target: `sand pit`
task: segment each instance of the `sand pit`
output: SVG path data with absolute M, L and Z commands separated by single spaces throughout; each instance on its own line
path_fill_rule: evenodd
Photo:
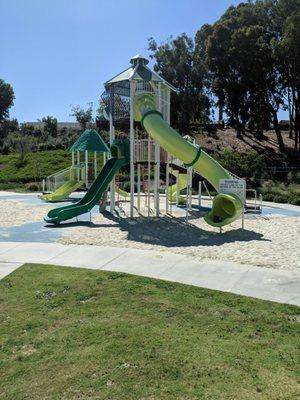
M 300 217 L 271 217 L 253 216 L 245 220 L 245 230 L 241 230 L 241 221 L 237 221 L 229 226 L 225 227 L 221 235 L 218 230 L 207 225 L 197 212 L 191 215 L 187 225 L 184 211 L 170 216 L 162 216 L 162 218 L 137 216 L 132 220 L 127 217 L 129 213 L 128 205 L 123 203 L 123 212 L 118 216 L 114 216 L 109 213 L 92 215 L 92 224 L 87 223 L 75 225 L 67 222 L 58 228 L 61 235 L 59 242 L 66 244 L 82 244 L 132 248 L 171 252 L 193 256 L 197 261 L 216 260 L 231 261 L 270 268 L 291 270 L 300 268 Z M 19 199 L 13 200 L 0 200 L 0 226 L 4 228 L 40 221 L 54 205 L 49 204 L 41 205 L 33 205 L 23 202 Z M 142 213 L 147 216 L 147 209 L 143 208 Z M 89 219 L 83 216 L 82 220 Z
M 51 205 L 44 205 L 38 206 L 27 204 L 18 200 L 0 200 L 0 226 L 4 228 L 8 227 L 17 226 L 32 222 L 40 221 L 47 213 L 51 209 Z
M 154 218 L 137 217 L 133 220 L 122 217 L 113 217 L 109 212 L 105 215 L 99 215 L 93 218 L 93 224 L 89 226 L 79 227 L 75 230 L 65 232 L 59 242 L 66 244 L 79 244 L 100 245 L 165 251 L 193 256 L 197 261 L 214 260 L 233 261 L 258 266 L 289 270 L 300 268 L 300 218 L 295 217 L 269 218 L 256 217 L 246 220 L 245 230 L 240 230 L 240 221 L 224 228 L 222 235 L 218 230 L 207 225 L 202 218 L 192 218 L 186 225 L 184 217 L 178 218 L 170 217 Z

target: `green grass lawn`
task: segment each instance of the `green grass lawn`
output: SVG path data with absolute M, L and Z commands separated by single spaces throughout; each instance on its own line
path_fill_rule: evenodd
M 300 316 L 299 308 L 168 282 L 116 273 L 60 267 L 27 264 L 0 282 L 0 399 L 123 399 L 173 399 L 299 399 L 299 390 L 297 383 L 297 345 Z

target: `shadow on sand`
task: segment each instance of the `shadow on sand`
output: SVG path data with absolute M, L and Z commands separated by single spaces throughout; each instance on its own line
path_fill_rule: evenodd
M 223 233 L 207 231 L 200 228 L 191 223 L 186 223 L 184 217 L 161 216 L 160 218 L 140 216 L 132 219 L 115 216 L 107 212 L 103 216 L 114 223 L 106 224 L 101 224 L 86 222 L 78 222 L 48 226 L 54 228 L 65 228 L 83 226 L 90 227 L 91 229 L 98 228 L 111 228 L 118 227 L 123 231 L 127 232 L 127 240 L 173 248 L 171 247 L 211 246 L 216 246 L 237 241 L 239 242 L 260 241 L 270 241 L 263 238 L 262 234 L 253 231 L 238 229 L 227 231 Z M 189 221 L 200 217 L 194 214 L 190 216 Z M 120 242 L 120 246 L 125 244 Z M 105 234 L 105 229 L 102 233 Z

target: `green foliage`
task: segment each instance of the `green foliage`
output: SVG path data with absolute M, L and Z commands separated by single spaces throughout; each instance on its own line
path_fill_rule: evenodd
M 55 136 L 57 135 L 57 119 L 51 116 L 47 116 L 42 119 L 42 121 L 44 124 L 44 132 L 54 137 Z
M 298 391 L 297 372 L 299 328 L 299 308 L 291 306 L 175 283 L 118 273 L 43 265 L 33 265 L 27 264 L 0 281 L 1 300 L 0 304 L 1 370 L 0 391 L 3 399 L 110 399 L 119 400 L 158 399 L 162 400 L 189 399 L 252 399 L 271 400 L 296 399 Z
M 243 178 L 250 178 L 259 179 L 261 176 L 266 165 L 265 159 L 265 155 L 260 155 L 255 151 L 250 151 L 246 153 L 239 153 L 230 149 L 225 149 L 222 154 L 216 156 L 221 165 L 229 171 Z
M 289 183 L 296 183 L 300 184 L 300 171 L 296 172 L 289 172 L 287 176 L 287 179 Z
M 19 127 L 19 125 L 17 119 L 10 119 L 12 120 L 7 119 L 3 119 L 1 123 L 0 121 L 0 144 L 1 142 L 1 138 L 3 141 L 3 138 L 7 137 L 7 135 L 11 132 L 13 132 L 18 131 Z
M 25 154 L 24 159 L 24 163 L 21 167 L 19 161 L 20 159 L 18 154 L 4 155 L 0 155 L 0 183 L 8 183 L 12 182 L 19 183 L 38 182 L 47 176 L 57 171 L 65 168 L 71 165 L 71 156 L 69 152 L 62 150 L 51 150 L 53 151 L 34 152 L 36 153 Z
M 0 124 L 6 117 L 7 119 L 9 115 L 9 111 L 10 107 L 13 105 L 14 97 L 15 99 L 14 92 L 12 87 L 8 82 L 7 84 L 4 80 L 0 79 Z
M 175 39 L 170 38 L 167 42 L 159 46 L 153 38 L 150 38 L 148 42 L 151 53 L 150 57 L 155 59 L 154 70 L 161 74 L 165 79 L 178 89 L 178 94 L 172 96 L 172 106 L 171 123 L 182 132 L 188 132 L 189 123 L 196 121 L 207 122 L 209 118 L 210 101 L 204 90 L 204 83 L 206 71 L 202 59 L 195 59 L 194 52 L 194 41 L 184 33 Z
M 75 117 L 77 122 L 81 125 L 82 129 L 85 130 L 88 126 L 92 124 L 93 120 L 93 103 L 91 102 L 92 103 L 88 103 L 88 108 L 86 109 L 81 108 L 79 105 L 75 106 L 72 106 L 71 109 L 72 113 L 69 115 Z
M 300 185 L 296 183 L 285 184 L 281 182 L 275 182 L 270 180 L 265 182 L 264 182 L 262 186 L 259 191 L 263 196 L 263 200 L 268 201 L 272 201 L 280 203 L 288 203 L 296 205 L 300 205 Z
M 190 122 L 206 123 L 210 116 L 209 109 L 212 103 L 219 109 L 219 121 L 224 124 L 223 117 L 225 111 L 228 117 L 228 123 L 236 128 L 238 138 L 249 127 L 254 130 L 258 138 L 262 138 L 264 129 L 269 129 L 273 124 L 281 152 L 286 152 L 277 118 L 277 114 L 280 109 L 289 109 L 290 117 L 295 134 L 295 149 L 300 148 L 300 104 L 299 100 L 300 84 L 300 0 L 264 0 L 243 2 L 235 7 L 231 6 L 213 25 L 205 24 L 197 31 L 194 42 L 185 33 L 159 46 L 152 37 L 149 41 L 149 49 L 155 61 L 154 69 L 177 88 L 179 93 L 173 100 L 172 124 L 183 132 L 187 132 Z

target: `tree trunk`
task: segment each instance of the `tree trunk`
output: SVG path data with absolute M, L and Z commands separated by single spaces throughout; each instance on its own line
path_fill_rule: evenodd
M 280 151 L 284 152 L 285 150 L 285 148 L 281 132 L 279 125 L 278 120 L 277 112 L 274 112 L 273 119 L 274 128 L 276 135 Z
M 108 191 L 106 190 L 103 194 L 100 200 L 99 205 L 99 212 L 103 213 L 104 212 L 106 211 L 106 207 L 107 201 Z
M 296 99 L 295 104 L 295 109 L 294 107 L 295 113 L 295 149 L 296 151 L 300 150 L 300 106 L 299 101 L 300 100 Z
M 256 135 L 257 139 L 262 140 L 263 140 L 263 124 L 261 120 L 258 123 L 257 121 L 256 130 Z
M 219 105 L 218 110 L 218 121 L 220 126 L 224 127 L 223 112 L 223 106 L 221 105 Z
M 239 120 L 239 116 L 238 111 L 235 115 L 235 121 L 236 133 L 236 137 L 239 139 L 243 138 L 242 137 L 241 129 L 241 125 Z
M 293 95 L 291 96 L 290 88 L 288 88 L 288 101 L 289 119 L 289 138 L 292 139 L 293 137 L 294 115 L 294 104 L 293 100 L 294 96 Z

